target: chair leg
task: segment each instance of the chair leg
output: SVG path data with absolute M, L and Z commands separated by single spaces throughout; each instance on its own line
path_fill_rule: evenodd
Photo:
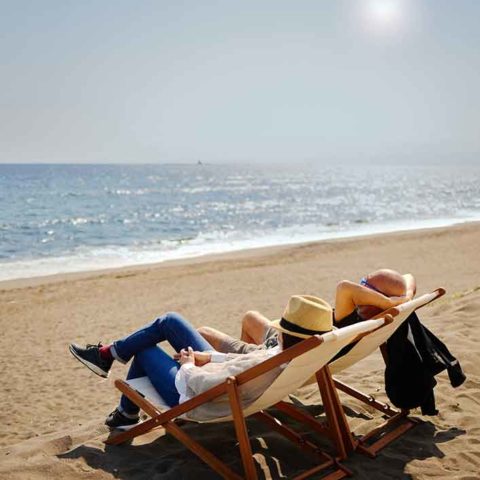
M 195 454 L 204 462 L 225 479 L 230 480 L 242 480 L 241 476 L 235 473 L 224 463 L 220 460 L 208 450 L 203 447 L 175 424 L 175 423 L 171 421 L 164 425 L 166 431 L 172 435 Z
M 360 438 L 358 449 L 359 452 L 365 454 L 371 458 L 375 458 L 378 452 L 422 421 L 408 417 L 408 411 L 402 411 L 389 418 L 381 425 L 375 428 Z M 376 437 L 378 437 L 378 439 L 369 444 L 369 442 Z
M 340 459 L 344 459 L 355 450 L 356 444 L 353 439 L 352 435 L 336 390 L 328 367 L 324 367 L 316 373 L 317 381 L 321 395 L 330 431 Z
M 116 381 L 115 384 L 119 390 L 148 414 L 151 418 L 128 430 L 119 434 L 111 436 L 104 442 L 109 445 L 118 445 L 150 431 L 155 428 L 162 427 L 195 454 L 204 462 L 225 479 L 230 480 L 242 480 L 241 476 L 235 473 L 224 463 L 185 432 L 173 421 L 168 421 L 160 424 L 159 419 L 161 412 L 136 391 L 123 381 Z
M 305 425 L 314 431 L 323 436 L 327 436 L 332 441 L 332 432 L 328 427 L 327 423 L 320 422 L 311 415 L 301 410 L 297 407 L 287 402 L 281 401 L 275 405 L 276 408 L 291 418 Z
M 295 443 L 302 449 L 307 450 L 318 458 L 321 463 L 312 468 L 305 471 L 295 477 L 295 480 L 300 480 L 327 470 L 334 470 L 328 474 L 321 479 L 340 479 L 352 475 L 351 471 L 337 461 L 336 459 L 319 449 L 319 447 L 291 428 L 285 425 L 275 417 L 264 411 L 255 414 L 254 416 L 267 424 L 271 429 L 276 431 L 291 441 Z
M 415 426 L 421 421 L 408 417 L 409 411 L 407 410 L 401 411 L 393 408 L 388 404 L 378 401 L 372 396 L 364 393 L 336 379 L 335 378 L 334 383 L 337 389 L 359 400 L 382 413 L 388 418 L 383 424 L 375 428 L 360 438 L 357 448 L 358 451 L 372 458 L 383 448 Z M 379 437 L 375 442 L 369 443 L 374 437 Z
M 318 433 L 325 435 L 334 443 L 335 449 L 339 459 L 342 460 L 347 458 L 349 454 L 353 452 L 357 446 L 357 443 L 353 438 L 344 412 L 336 390 L 328 367 L 325 367 L 316 373 L 316 377 L 327 419 L 326 425 L 321 423 L 313 417 L 303 412 L 298 410 L 292 405 L 281 402 L 277 403 L 277 408 L 298 421 L 306 425 Z
M 337 389 L 363 402 L 390 417 L 396 415 L 399 411 L 393 408 L 389 405 L 385 403 L 379 401 L 375 399 L 372 395 L 368 395 L 342 382 L 337 379 L 334 379 L 334 384 Z
M 229 396 L 232 414 L 237 437 L 244 470 L 245 477 L 249 480 L 257 480 L 257 474 L 253 458 L 250 441 L 248 435 L 246 424 L 241 405 L 236 380 L 233 376 L 227 379 L 227 391 Z

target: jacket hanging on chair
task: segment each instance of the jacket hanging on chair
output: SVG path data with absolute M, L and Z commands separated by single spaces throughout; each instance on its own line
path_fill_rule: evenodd
M 434 388 L 436 384 L 435 375 L 447 369 L 451 384 L 454 388 L 460 386 L 466 378 L 457 359 L 450 353 L 445 344 L 441 341 L 419 321 L 416 313 L 412 313 L 408 318 L 387 341 L 387 361 L 385 373 L 385 382 L 386 392 L 391 402 L 398 408 L 409 409 L 420 407 L 423 415 L 435 415 L 439 412 L 435 407 Z

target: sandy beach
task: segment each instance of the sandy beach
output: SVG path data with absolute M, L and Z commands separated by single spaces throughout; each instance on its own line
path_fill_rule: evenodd
M 291 293 L 314 294 L 333 302 L 336 282 L 343 279 L 357 280 L 369 271 L 386 266 L 416 275 L 419 294 L 444 286 L 447 292 L 442 299 L 421 311 L 420 318 L 449 348 L 460 361 L 468 379 L 458 390 L 451 387 L 446 373 L 439 374 L 435 392 L 439 416 L 422 418 L 419 410 L 411 413 L 425 421 L 388 447 L 374 460 L 356 454 L 344 462 L 359 479 L 435 478 L 476 479 L 480 471 L 480 348 L 477 341 L 480 336 L 480 224 L 472 223 L 441 229 L 405 232 L 268 249 L 262 249 L 151 266 L 13 281 L 0 283 L 0 358 L 2 385 L 0 392 L 0 478 L 6 480 L 59 478 L 66 479 L 143 479 L 216 478 L 209 468 L 172 438 L 153 433 L 139 439 L 131 446 L 105 447 L 106 429 L 103 420 L 116 404 L 118 398 L 112 379 L 125 377 L 126 367 L 115 363 L 109 380 L 101 380 L 73 359 L 67 349 L 68 342 L 108 342 L 131 331 L 166 311 L 177 310 L 196 326 L 211 325 L 233 335 L 240 335 L 239 321 L 246 310 L 255 309 L 272 318 L 279 317 Z M 263 425 L 248 421 L 255 457 L 265 478 L 287 478 L 313 465 L 312 457 L 301 454 L 278 435 L 267 431 Z M 188 426 L 188 430 L 207 447 L 215 446 L 219 456 L 240 471 L 241 463 L 236 451 L 232 425 Z M 383 379 L 384 365 L 378 353 L 338 377 L 360 389 L 385 400 Z M 382 419 L 356 400 L 341 395 L 352 431 L 358 434 L 368 430 Z M 318 391 L 309 387 L 298 392 L 297 398 L 316 414 L 322 413 Z

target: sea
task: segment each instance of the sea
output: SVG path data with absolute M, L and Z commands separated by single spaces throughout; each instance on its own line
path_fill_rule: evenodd
M 364 166 L 253 166 L 198 164 L 116 165 L 0 164 L 0 281 L 21 278 L 144 264 L 254 248 L 396 231 L 438 227 L 480 220 L 480 167 Z

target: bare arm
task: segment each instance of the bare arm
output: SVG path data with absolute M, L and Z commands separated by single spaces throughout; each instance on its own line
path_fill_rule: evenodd
M 363 286 L 356 283 L 344 280 L 337 285 L 335 305 L 335 320 L 339 321 L 354 311 L 356 307 L 366 305 L 376 307 L 382 310 L 385 310 L 405 302 L 408 297 L 388 297 L 374 290 Z
M 416 281 L 413 275 L 409 274 L 407 274 L 403 275 L 406 283 L 406 294 L 405 296 L 410 300 L 415 296 L 416 292 Z

